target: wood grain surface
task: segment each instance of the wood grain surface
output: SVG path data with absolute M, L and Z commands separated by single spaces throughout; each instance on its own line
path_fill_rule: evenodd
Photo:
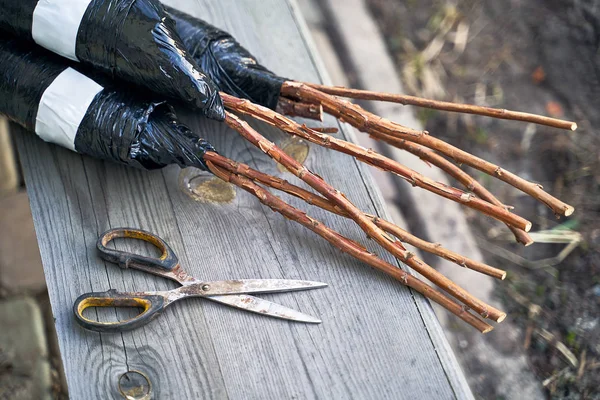
M 178 189 L 178 167 L 148 173 L 97 161 L 43 142 L 32 134 L 20 130 L 15 136 L 22 161 L 71 399 L 119 399 L 118 378 L 128 370 L 139 370 L 150 378 L 153 399 L 299 399 L 468 398 L 472 395 L 427 301 L 386 276 L 346 256 L 310 232 L 263 207 L 255 198 L 238 190 L 232 203 L 196 202 Z M 323 319 L 321 325 L 305 325 L 263 317 L 199 299 L 178 303 L 144 328 L 121 334 L 101 334 L 84 331 L 74 321 L 71 309 L 74 299 L 84 292 L 109 290 L 165 290 L 176 286 L 162 279 L 102 262 L 95 253 L 96 237 L 106 229 L 125 226 L 136 227 L 154 232 L 164 238 L 177 253 L 183 266 L 193 275 L 208 280 L 238 278 L 282 278 L 315 280 L 330 283 L 327 289 L 261 296 Z M 294 3 L 281 0 L 171 0 L 165 2 L 230 31 L 266 65 L 284 76 L 315 82 L 324 81 L 318 70 L 318 57 L 312 52 Z M 311 146 L 306 165 L 341 190 L 364 211 L 385 216 L 382 200 L 367 170 L 349 157 Z M 281 173 L 273 162 L 220 123 L 210 121 L 184 112 L 181 118 L 213 143 L 222 154 L 297 183 L 291 174 Z M 370 242 L 355 224 L 282 195 L 294 205 L 308 209 L 310 214 L 393 262 L 387 254 Z M 288 139 L 284 134 L 258 124 L 254 125 L 280 145 Z M 103 319 L 123 318 L 123 312 L 110 309 L 98 314 Z M 137 243 L 119 242 L 117 247 L 138 252 L 142 248 Z M 354 133 L 344 125 L 339 135 L 352 140 Z M 337 124 L 329 118 L 325 125 Z

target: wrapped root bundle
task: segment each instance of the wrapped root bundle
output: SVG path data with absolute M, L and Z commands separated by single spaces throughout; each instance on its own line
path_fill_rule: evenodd
M 208 117 L 220 120 L 224 117 L 222 105 L 216 87 L 197 66 L 185 49 L 174 29 L 173 21 L 169 18 L 158 0 L 0 0 L 0 29 L 22 39 L 29 39 L 59 55 L 92 66 L 113 76 L 147 88 L 161 95 L 182 101 L 202 111 Z
M 172 107 L 162 101 L 147 100 L 134 90 L 118 90 L 117 86 L 123 86 L 97 74 L 92 78 L 72 67 L 63 59 L 34 45 L 11 40 L 0 40 L 0 69 L 2 73 L 0 83 L 0 112 L 6 115 L 9 119 L 34 132 L 44 140 L 92 157 L 113 161 L 131 166 L 149 169 L 160 168 L 170 164 L 206 168 L 203 159 L 204 152 L 214 149 L 211 145 L 191 132 L 185 125 L 179 123 Z

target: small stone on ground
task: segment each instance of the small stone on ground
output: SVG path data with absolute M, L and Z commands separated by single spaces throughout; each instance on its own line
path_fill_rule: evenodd
M 33 293 L 38 293 L 44 290 L 46 286 L 44 275 L 27 194 L 24 191 L 0 198 L 0 286 L 9 293 L 14 293 L 26 291 Z
M 0 301 L 0 324 L 2 328 L 0 332 L 0 400 L 50 399 L 51 376 L 43 324 L 41 313 L 37 303 L 31 298 L 25 297 Z

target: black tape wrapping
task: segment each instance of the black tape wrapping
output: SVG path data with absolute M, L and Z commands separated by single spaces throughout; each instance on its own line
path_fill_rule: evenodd
M 168 16 L 158 0 L 91 0 L 79 27 L 76 44 L 76 56 L 83 64 L 88 64 L 109 74 L 165 96 L 176 99 L 202 111 L 207 117 L 218 120 L 224 120 L 224 110 L 217 86 L 200 70 L 193 58 L 189 55 L 174 28 L 174 23 Z M 32 39 L 33 12 L 39 0 L 0 0 L 0 28 L 22 39 L 27 38 Z
M 88 73 L 98 83 L 105 89 L 98 93 L 90 105 L 79 127 L 75 140 L 75 148 L 77 152 L 97 158 L 109 160 L 132 166 L 148 169 L 156 169 L 172 164 L 177 164 L 183 167 L 190 166 L 207 169 L 202 157 L 206 151 L 215 151 L 211 145 L 196 135 L 184 125 L 178 122 L 173 108 L 164 102 L 147 100 L 143 94 L 130 87 L 124 87 L 123 83 L 113 82 L 98 74 L 93 75 Z M 35 130 L 36 117 L 40 100 L 44 92 L 59 74 L 73 64 L 30 43 L 20 43 L 15 40 L 0 40 L 0 111 L 13 121 L 30 130 Z
M 209 143 L 197 136 L 186 126 L 178 122 L 173 107 L 163 102 L 155 102 L 139 101 L 134 94 L 118 91 L 104 89 L 93 101 L 80 126 L 75 141 L 75 147 L 78 152 L 99 158 L 116 161 L 127 165 L 149 169 L 156 169 L 175 163 L 182 167 L 193 166 L 207 170 L 203 157 L 206 151 L 216 151 Z
M 188 54 L 175 31 L 173 22 L 168 16 L 158 0 L 92 0 L 85 13 L 77 37 L 76 54 L 78 59 L 109 72 L 114 76 L 147 88 L 161 95 L 177 99 L 202 110 L 207 117 L 219 120 L 224 120 L 224 111 L 217 87 L 196 65 L 192 57 Z
M 33 12 L 39 0 L 0 0 L 0 29 L 22 39 L 28 38 L 29 40 L 33 40 L 32 34 Z
M 57 57 L 50 53 L 39 49 L 33 44 L 21 44 L 14 40 L 7 40 L 1 39 L 0 44 L 0 112 L 8 116 L 8 118 L 30 130 L 35 130 L 35 125 L 39 102 L 45 90 L 65 68 L 64 64 L 56 61 Z
M 223 91 L 234 96 L 248 99 L 253 102 L 275 110 L 278 102 L 282 85 L 287 79 L 278 76 L 260 64 L 254 56 L 234 39 L 230 34 L 211 25 L 204 21 L 167 6 L 163 7 L 175 22 L 175 28 L 185 47 L 201 68 L 217 85 Z

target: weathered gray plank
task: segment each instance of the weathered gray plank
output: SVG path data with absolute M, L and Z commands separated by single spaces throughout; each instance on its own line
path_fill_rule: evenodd
M 457 368 L 452 359 L 436 349 L 447 349 L 428 303 L 399 284 L 344 255 L 308 231 L 263 208 L 253 197 L 240 191 L 230 204 L 196 203 L 176 189 L 179 170 L 173 167 L 157 172 L 137 171 L 83 157 L 41 142 L 30 134 L 24 133 L 17 136 L 49 290 L 71 398 L 119 398 L 117 379 L 128 369 L 140 370 L 150 377 L 155 398 L 453 398 L 464 390 L 455 390 L 447 376 L 449 369 Z M 274 295 L 268 298 L 324 319 L 320 326 L 310 326 L 269 319 L 200 300 L 178 304 L 151 324 L 135 332 L 113 335 L 84 332 L 72 321 L 71 304 L 78 295 L 89 290 L 160 290 L 173 286 L 154 277 L 104 264 L 95 254 L 94 245 L 98 234 L 107 228 L 132 225 L 158 233 L 171 244 L 185 267 L 194 275 L 207 279 L 237 278 L 298 278 L 330 282 L 330 288 L 313 291 Z M 170 1 L 166 2 L 227 29 L 275 71 L 299 79 L 320 81 L 313 59 L 288 2 L 277 0 Z M 385 215 L 380 197 L 364 167 L 349 159 L 312 146 L 307 165 L 346 193 L 361 209 Z M 184 119 L 194 128 L 201 132 L 224 154 L 274 174 L 279 174 L 273 163 L 221 124 L 186 115 Z M 353 224 L 312 208 L 311 215 L 326 221 L 330 226 L 376 250 Z M 283 134 L 257 124 L 272 139 L 281 143 Z M 286 198 L 293 204 L 305 208 L 298 200 Z M 123 243 L 124 248 L 136 249 L 135 244 Z M 341 135 L 352 136 L 346 129 Z

